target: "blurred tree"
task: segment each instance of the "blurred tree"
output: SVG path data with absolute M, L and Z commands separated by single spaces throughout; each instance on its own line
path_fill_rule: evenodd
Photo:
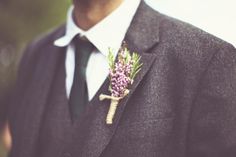
M 6 106 L 3 105 L 2 101 L 5 97 L 6 93 L 10 91 L 11 85 L 15 78 L 15 71 L 18 60 L 20 58 L 22 49 L 25 45 L 28 42 L 34 38 L 38 35 L 51 29 L 64 22 L 66 16 L 66 12 L 70 4 L 71 4 L 71 0 L 32 0 L 0 0 L 0 131 L 2 126 L 5 119 L 5 110 Z M 4 157 L 3 152 L 0 145 L 0 157 Z

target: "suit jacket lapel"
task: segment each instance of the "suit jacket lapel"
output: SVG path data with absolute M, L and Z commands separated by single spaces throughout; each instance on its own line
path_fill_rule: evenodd
M 125 39 L 128 45 L 130 50 L 137 52 L 141 55 L 141 61 L 143 64 L 142 69 L 137 76 L 130 90 L 131 90 L 129 95 L 120 101 L 117 111 L 115 115 L 113 125 L 106 125 L 105 121 L 106 117 L 109 107 L 110 101 L 106 100 L 107 101 L 98 102 L 98 97 L 101 93 L 105 94 L 109 94 L 108 90 L 109 80 L 106 80 L 102 88 L 105 89 L 99 91 L 85 112 L 84 116 L 81 119 L 75 131 L 80 136 L 74 135 L 73 140 L 77 142 L 80 141 L 79 145 L 74 144 L 76 151 L 76 147 L 81 148 L 79 155 L 82 157 L 98 157 L 106 147 L 114 134 L 126 105 L 132 99 L 132 95 L 135 90 L 138 90 L 138 86 L 150 68 L 155 59 L 155 55 L 147 52 L 159 41 L 159 35 L 158 31 L 159 27 L 158 19 L 155 19 L 155 24 L 151 25 L 154 19 L 152 19 L 154 11 L 150 8 L 142 1 L 127 33 Z M 108 92 L 104 93 L 104 90 Z
M 16 146 L 18 146 L 16 151 L 13 147 L 11 154 L 14 156 L 25 157 L 29 157 L 33 156 L 33 152 L 35 144 L 39 134 L 41 121 L 43 117 L 44 109 L 47 102 L 47 99 L 49 95 L 50 89 L 58 64 L 59 57 L 64 50 L 63 48 L 59 48 L 54 46 L 51 40 L 46 47 L 39 47 L 40 50 L 33 50 L 33 51 L 41 54 L 36 60 L 35 69 L 25 77 L 31 77 L 30 83 L 23 80 L 17 84 L 23 85 L 18 88 L 16 94 L 18 95 L 18 99 L 13 103 L 16 105 L 21 105 L 21 108 L 17 107 L 17 111 L 13 112 L 14 121 L 11 122 L 13 130 L 16 135 L 14 141 Z M 62 27 L 57 35 L 61 35 L 64 31 L 64 27 Z M 28 72 L 27 68 L 31 67 L 24 67 L 23 71 Z M 35 49 L 39 45 L 35 45 Z M 18 125 L 21 125 L 20 128 Z M 25 87 L 29 87 L 25 89 Z M 13 127 L 17 126 L 19 127 Z

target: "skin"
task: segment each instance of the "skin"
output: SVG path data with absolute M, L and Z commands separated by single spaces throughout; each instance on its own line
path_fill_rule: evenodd
M 11 148 L 12 143 L 9 127 L 7 123 L 2 133 L 2 138 L 3 144 L 7 151 L 9 151 Z
M 74 7 L 75 5 L 74 14 L 74 18 L 76 23 L 80 28 L 84 30 L 88 30 L 89 29 L 95 25 L 103 19 L 118 7 L 124 0 L 74 0 Z

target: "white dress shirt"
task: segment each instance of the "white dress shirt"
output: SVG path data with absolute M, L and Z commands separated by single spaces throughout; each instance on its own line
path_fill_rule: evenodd
M 91 28 L 89 30 L 85 31 L 78 27 L 73 20 L 73 6 L 69 9 L 66 27 L 66 34 L 62 37 L 54 41 L 54 45 L 60 47 L 67 47 L 66 58 L 65 62 L 66 74 L 66 83 L 65 81 L 67 97 L 69 97 L 73 82 L 75 63 L 74 45 L 71 42 L 74 37 L 78 34 L 87 38 L 97 49 L 92 52 L 89 58 L 86 70 L 86 82 L 87 82 L 89 101 L 93 98 L 103 83 L 106 79 L 109 73 L 109 67 L 107 59 L 108 49 L 111 48 L 116 56 L 118 51 L 120 47 L 137 9 L 141 0 L 124 0 L 119 7 L 97 24 Z

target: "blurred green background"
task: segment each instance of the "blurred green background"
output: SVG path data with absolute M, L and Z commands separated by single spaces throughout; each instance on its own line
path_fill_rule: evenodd
M 16 71 L 18 62 L 22 54 L 21 52 L 27 43 L 40 34 L 49 31 L 64 22 L 65 22 L 66 14 L 67 10 L 71 3 L 71 0 L 14 0 L 0 0 L 0 100 L 3 99 L 6 94 L 10 88 L 15 78 Z M 5 107 L 2 102 L 0 105 L 0 126 L 1 128 L 4 121 L 5 115 Z M 6 153 L 1 142 L 0 145 L 0 157 L 5 157 Z

